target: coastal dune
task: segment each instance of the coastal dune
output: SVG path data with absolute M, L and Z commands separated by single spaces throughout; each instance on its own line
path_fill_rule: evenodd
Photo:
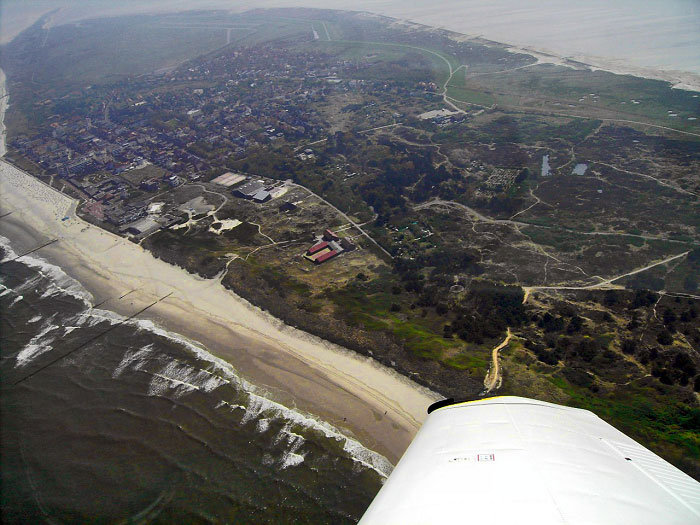
M 155 301 L 161 300 L 137 317 L 151 320 L 166 329 L 201 343 L 214 355 L 230 363 L 243 378 L 264 391 L 267 397 L 288 407 L 307 412 L 324 420 L 396 463 L 426 417 L 426 407 L 440 396 L 374 361 L 286 325 L 227 290 L 216 279 L 203 279 L 158 259 L 138 245 L 83 221 L 75 213 L 77 202 L 4 161 L 0 161 L 0 211 L 5 216 L 0 223 L 0 233 L 11 240 L 20 254 L 55 239 L 54 243 L 39 250 L 36 254 L 56 264 L 81 283 L 93 295 L 93 303 L 128 317 Z

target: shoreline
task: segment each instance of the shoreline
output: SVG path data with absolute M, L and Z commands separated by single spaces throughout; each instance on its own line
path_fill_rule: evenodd
M 315 416 L 396 464 L 427 416 L 426 408 L 440 396 L 376 361 L 287 325 L 226 289 L 215 279 L 205 279 L 158 259 L 138 245 L 82 220 L 75 213 L 78 202 L 4 160 L 0 160 L 0 209 L 2 214 L 11 213 L 0 222 L 0 232 L 19 248 L 27 250 L 55 238 L 59 241 L 40 250 L 37 255 L 62 268 L 64 272 L 78 281 L 105 308 L 127 316 L 169 293 L 169 297 L 155 305 L 139 319 L 148 319 L 172 333 L 203 346 L 214 357 L 229 363 L 241 377 L 272 401 Z M 8 104 L 4 72 L 0 70 L 0 157 L 5 155 L 4 114 Z
M 569 54 L 557 52 L 540 45 L 526 45 L 516 39 L 511 42 L 502 41 L 495 35 L 477 34 L 467 29 L 460 29 L 442 24 L 438 25 L 424 16 L 410 15 L 406 17 L 392 16 L 393 11 L 378 9 L 373 11 L 360 5 L 356 11 L 332 6 L 327 7 L 332 10 L 364 13 L 371 17 L 387 18 L 396 23 L 409 26 L 418 25 L 429 29 L 446 31 L 461 40 L 483 39 L 499 45 L 512 52 L 528 54 L 537 59 L 538 63 L 545 63 L 570 67 L 575 67 L 572 63 L 585 67 L 592 71 L 599 70 L 619 75 L 628 75 L 640 78 L 669 82 L 673 88 L 700 92 L 700 72 L 672 68 L 662 69 L 657 67 L 632 64 L 629 59 L 593 55 L 582 51 L 573 51 Z M 151 9 L 132 12 L 121 11 L 105 14 L 101 17 L 139 15 L 161 15 L 173 13 L 181 13 L 186 10 L 155 6 Z M 218 10 L 222 9 L 231 12 L 243 12 L 252 7 L 267 8 L 275 8 L 270 5 L 243 5 L 243 9 L 229 7 L 212 2 L 209 6 L 202 9 Z M 38 20 L 53 11 L 48 10 L 26 22 L 9 38 L 3 39 L 0 44 L 5 45 L 12 41 L 15 37 Z M 75 23 L 83 19 L 102 18 L 94 13 L 88 13 L 83 16 L 69 16 L 57 25 Z M 305 8 L 314 9 L 313 5 Z M 297 7 L 304 8 L 303 3 Z
M 266 393 L 266 397 L 289 408 L 312 414 L 396 464 L 427 416 L 426 407 L 440 396 L 375 361 L 286 325 L 224 288 L 217 280 L 201 278 L 156 258 L 139 246 L 84 221 L 74 214 L 77 202 L 3 160 L 0 164 L 0 208 L 3 214 L 13 212 L 0 223 L 0 232 L 19 248 L 28 249 L 56 238 L 57 242 L 40 250 L 37 255 L 57 265 L 86 288 L 101 307 L 127 316 L 171 292 L 171 296 L 152 307 L 138 319 L 148 319 L 165 329 L 198 343 L 214 356 L 231 364 L 244 380 Z
M 631 76 L 648 80 L 657 80 L 669 83 L 673 89 L 681 89 L 700 93 L 700 73 L 685 70 L 663 69 L 635 65 L 624 59 L 576 53 L 566 56 L 551 50 L 542 47 L 504 42 L 495 39 L 447 28 L 443 26 L 437 27 L 424 22 L 410 19 L 401 19 L 389 16 L 368 12 L 369 16 L 389 19 L 394 23 L 402 25 L 406 27 L 419 26 L 427 30 L 442 31 L 455 41 L 464 42 L 475 40 L 487 43 L 489 45 L 501 46 L 506 50 L 512 53 L 529 55 L 536 59 L 535 65 L 548 64 L 576 69 L 586 69 L 592 72 L 597 71 L 602 71 L 617 75 Z
M 549 64 L 572 68 L 576 67 L 572 63 L 587 68 L 590 72 L 601 71 L 617 75 L 631 76 L 648 80 L 657 80 L 669 83 L 673 89 L 678 89 L 696 92 L 700 92 L 700 74 L 677 70 L 664 70 L 632 65 L 621 59 L 617 59 L 584 55 L 573 55 L 569 57 L 561 57 L 555 54 L 540 49 L 506 44 L 501 44 L 506 46 L 508 51 L 527 54 L 537 59 L 537 64 Z

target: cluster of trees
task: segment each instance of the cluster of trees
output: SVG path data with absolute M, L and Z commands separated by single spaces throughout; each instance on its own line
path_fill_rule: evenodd
M 566 335 L 561 335 L 557 337 L 550 336 L 545 339 L 545 344 L 527 340 L 525 346 L 532 351 L 541 362 L 554 366 L 561 361 L 566 361 L 567 366 L 581 365 L 586 366 L 596 358 L 600 358 L 604 364 L 611 364 L 620 358 L 615 352 L 607 348 L 606 344 L 598 339 L 587 335 L 579 338 Z
M 438 295 L 447 296 L 447 290 L 453 283 L 453 274 L 459 274 L 480 275 L 484 271 L 479 262 L 479 255 L 475 251 L 452 245 L 438 247 L 431 251 L 421 252 L 412 258 L 398 258 L 393 262 L 406 291 L 418 293 L 425 292 L 421 306 L 435 306 L 438 302 Z M 427 281 L 422 271 L 427 268 L 433 268 Z
M 560 332 L 565 329 L 567 333 L 572 334 L 581 331 L 583 324 L 583 318 L 577 315 L 572 315 L 568 323 L 564 316 L 554 315 L 547 311 L 544 315 L 536 317 L 537 324 L 540 328 L 544 329 L 545 333 L 552 332 Z
M 415 153 L 405 153 L 402 148 L 390 142 L 391 155 L 380 160 L 371 160 L 367 165 L 381 170 L 378 176 L 362 184 L 359 188 L 362 197 L 368 205 L 372 206 L 378 215 L 378 224 L 384 224 L 390 220 L 392 216 L 403 215 L 406 210 L 406 201 L 407 189 L 415 184 L 427 174 L 433 175 L 436 171 L 433 165 L 431 154 L 419 155 Z
M 700 391 L 700 378 L 697 361 L 685 349 L 673 346 L 675 333 L 680 332 L 689 340 L 695 343 L 700 342 L 700 333 L 697 329 L 698 309 L 692 300 L 664 298 L 662 303 L 659 294 L 649 290 L 639 289 L 628 300 L 623 295 L 629 292 L 608 289 L 598 301 L 608 308 L 627 309 L 631 314 L 631 320 L 625 327 L 632 333 L 644 327 L 644 333 L 650 333 L 658 346 L 650 346 L 637 336 L 625 337 L 620 343 L 620 350 L 627 355 L 634 356 L 642 365 L 649 366 L 651 374 L 667 385 L 692 386 L 696 391 Z M 652 324 L 643 322 L 644 316 L 642 308 L 650 309 L 653 305 L 657 309 Z M 695 258 L 700 262 L 700 250 L 696 250 Z
M 656 351 L 651 353 L 655 356 L 651 369 L 652 375 L 658 378 L 660 382 L 668 385 L 675 384 L 686 386 L 692 382 L 692 386 L 696 392 L 700 392 L 700 375 L 696 375 L 698 371 L 696 364 L 690 356 L 684 351 L 680 351 L 667 355 L 663 355 L 656 349 L 651 349 Z
M 449 337 L 455 334 L 464 341 L 480 344 L 486 339 L 498 337 L 509 327 L 519 327 L 528 320 L 523 303 L 523 290 L 518 286 L 503 285 L 487 281 L 473 281 L 471 286 L 466 296 L 455 309 L 455 317 L 450 325 L 445 325 L 445 335 Z
M 433 169 L 426 171 L 421 179 L 415 186 L 411 194 L 411 199 L 415 202 L 422 202 L 426 201 L 431 197 L 440 194 L 441 184 L 447 181 L 452 180 L 458 181 L 463 178 L 459 170 L 453 168 L 450 172 L 443 163 L 437 169 Z

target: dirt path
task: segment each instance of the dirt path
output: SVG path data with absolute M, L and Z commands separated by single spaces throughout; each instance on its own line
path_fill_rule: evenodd
M 212 214 L 215 215 L 225 204 L 229 202 L 229 198 L 226 194 L 215 191 L 208 190 L 203 184 L 196 183 L 194 184 L 190 184 L 190 186 L 199 187 L 206 193 L 216 195 L 223 198 L 222 203 L 214 210 Z
M 304 186 L 291 182 L 287 184 L 301 188 L 313 195 L 336 211 L 365 237 L 378 247 L 380 250 L 390 258 L 393 259 L 393 256 L 374 239 L 362 229 L 361 225 L 352 220 L 347 214 L 343 212 L 325 199 Z
M 500 387 L 502 382 L 502 375 L 498 359 L 498 355 L 500 350 L 508 345 L 512 337 L 511 329 L 508 326 L 506 338 L 497 346 L 492 351 L 492 364 L 484 380 L 484 394 L 488 394 L 495 389 Z
M 690 252 L 686 251 L 681 253 L 650 264 L 641 268 L 636 269 L 627 273 L 589 285 L 577 286 L 558 285 L 548 286 L 539 286 L 523 287 L 527 296 L 529 296 L 532 291 L 543 290 L 590 290 L 594 289 L 605 288 L 612 284 L 614 281 L 643 272 L 657 266 L 665 264 L 685 256 Z
M 465 211 L 478 221 L 493 224 L 501 224 L 510 225 L 514 227 L 526 227 L 569 232 L 577 235 L 594 236 L 621 236 L 637 238 L 648 240 L 657 240 L 672 243 L 700 245 L 700 242 L 694 241 L 683 241 L 654 235 L 636 234 L 624 232 L 597 232 L 582 231 L 556 226 L 550 226 L 525 222 L 512 219 L 514 217 L 528 210 L 526 208 L 509 219 L 496 219 L 485 216 L 472 208 L 459 202 L 437 199 L 433 199 L 424 203 L 414 206 L 415 210 L 425 209 L 434 206 L 442 206 L 450 208 L 459 208 Z M 551 207 L 551 205 L 543 201 L 534 204 L 543 204 Z
M 697 197 L 700 197 L 700 195 L 696 193 L 686 190 L 676 185 L 676 184 L 659 179 L 650 175 L 637 172 L 630 171 L 622 168 L 617 167 L 607 163 L 601 162 L 596 162 L 594 163 L 611 168 L 618 171 L 639 177 L 646 178 L 654 181 L 658 184 L 676 191 L 682 193 L 690 195 Z

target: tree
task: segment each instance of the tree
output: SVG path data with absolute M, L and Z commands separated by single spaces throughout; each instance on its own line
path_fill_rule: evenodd
M 580 331 L 583 325 L 583 320 L 580 316 L 576 315 L 570 320 L 568 327 L 567 325 L 567 333 L 574 333 Z
M 622 341 L 621 348 L 622 352 L 626 354 L 631 355 L 635 353 L 637 348 L 637 342 L 632 339 L 626 339 Z
M 697 373 L 697 369 L 692 359 L 685 353 L 679 352 L 675 357 L 673 362 L 673 366 L 680 371 L 685 375 L 689 376 L 693 376 Z
M 672 325 L 676 320 L 677 318 L 674 312 L 668 308 L 666 308 L 663 313 L 663 321 L 666 326 Z
M 669 345 L 673 343 L 673 338 L 671 334 L 668 330 L 669 329 L 664 329 L 663 331 L 658 334 L 657 339 L 658 342 L 663 345 Z
M 608 307 L 612 307 L 619 302 L 619 293 L 615 290 L 607 290 L 604 294 L 603 300 L 603 304 Z
M 590 362 L 596 357 L 599 352 L 599 348 L 597 343 L 593 340 L 587 337 L 580 341 L 576 348 L 577 353 L 584 361 Z
M 640 307 L 644 307 L 653 305 L 659 298 L 658 294 L 648 290 L 637 290 L 633 299 L 630 305 L 630 309 L 635 309 Z

